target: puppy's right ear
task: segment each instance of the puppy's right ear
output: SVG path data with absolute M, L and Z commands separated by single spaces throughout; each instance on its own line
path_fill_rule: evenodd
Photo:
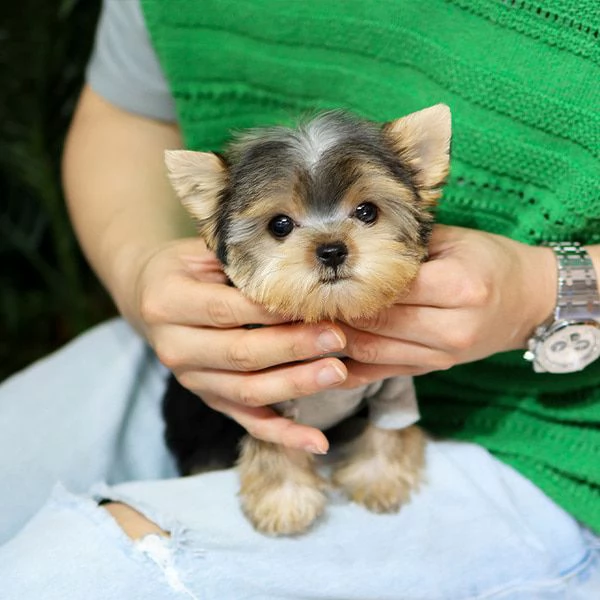
M 448 174 L 450 157 L 451 123 L 451 115 L 450 108 L 444 104 L 437 104 L 388 123 L 383 128 L 384 133 L 391 143 L 394 150 L 400 158 L 411 166 L 415 174 L 415 181 L 420 190 L 421 197 L 432 204 L 441 196 L 441 188 Z
M 179 150 L 166 150 L 165 155 L 165 160 L 170 180 L 183 205 L 195 220 L 200 234 L 209 248 L 214 250 L 216 246 L 216 234 L 217 218 L 220 193 L 227 184 L 228 172 L 225 163 L 216 155 L 209 152 L 199 152 Z

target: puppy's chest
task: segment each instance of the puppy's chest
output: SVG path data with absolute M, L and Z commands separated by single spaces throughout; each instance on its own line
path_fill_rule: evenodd
M 387 429 L 401 429 L 418 422 L 419 414 L 413 382 L 411 377 L 396 377 L 349 389 L 337 389 L 325 390 L 309 396 L 276 404 L 274 408 L 283 415 L 299 423 L 323 430 L 329 429 L 360 411 L 367 403 L 369 407 L 369 418 L 375 425 Z
M 362 408 L 368 396 L 375 394 L 383 382 L 376 383 L 349 390 L 339 389 L 326 390 L 303 398 L 282 402 L 275 405 L 276 410 L 285 416 L 299 423 L 323 430 L 330 428 L 356 413 Z

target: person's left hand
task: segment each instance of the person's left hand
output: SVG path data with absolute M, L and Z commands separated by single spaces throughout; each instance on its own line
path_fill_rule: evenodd
M 529 246 L 504 237 L 474 230 L 447 226 L 435 226 L 429 249 L 430 258 L 422 267 L 409 292 L 398 300 L 397 304 L 373 317 L 342 326 L 348 342 L 345 351 L 350 358 L 347 364 L 349 375 L 343 388 L 395 375 L 406 374 L 417 375 L 480 359 L 499 352 L 525 348 L 528 337 L 552 312 L 556 295 L 556 262 L 550 248 Z

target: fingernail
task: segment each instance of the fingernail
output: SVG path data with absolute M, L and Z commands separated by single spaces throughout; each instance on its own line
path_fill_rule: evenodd
M 321 455 L 325 455 L 327 454 L 327 450 L 314 445 L 310 445 L 303 448 L 308 452 L 314 454 Z
M 330 329 L 327 329 L 321 332 L 317 340 L 317 344 L 320 350 L 326 352 L 330 352 L 340 350 L 344 348 L 345 344 L 345 340 L 334 330 Z
M 321 369 L 317 375 L 317 383 L 322 387 L 328 387 L 340 383 L 344 381 L 346 377 L 345 373 L 339 366 L 331 364 Z

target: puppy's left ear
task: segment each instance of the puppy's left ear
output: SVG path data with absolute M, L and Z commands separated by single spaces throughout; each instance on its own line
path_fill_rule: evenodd
M 199 152 L 179 150 L 166 150 L 165 155 L 165 160 L 170 180 L 183 205 L 195 220 L 200 234 L 209 248 L 214 251 L 216 244 L 216 231 L 220 194 L 228 182 L 228 173 L 226 165 L 217 155 L 209 152 Z
M 450 108 L 444 104 L 438 104 L 385 124 L 383 128 L 384 133 L 403 162 L 407 163 L 415 172 L 416 183 L 428 199 L 435 200 L 441 193 L 440 189 L 448 173 L 449 167 L 449 155 L 451 135 L 451 115 Z

